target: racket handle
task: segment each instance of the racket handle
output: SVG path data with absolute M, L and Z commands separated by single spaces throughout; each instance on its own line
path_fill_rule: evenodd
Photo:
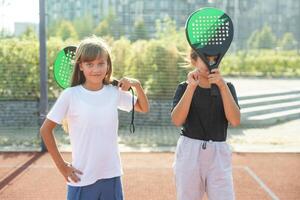
M 218 96 L 219 94 L 219 90 L 217 85 L 216 84 L 212 84 L 211 87 L 211 96 Z
M 112 85 L 116 87 L 118 86 L 119 82 L 119 81 L 115 79 L 114 78 L 111 82 Z M 131 88 L 131 87 L 128 89 L 128 92 Z M 121 87 L 121 86 L 120 85 L 120 87 Z
M 119 84 L 118 80 L 114 79 L 113 79 L 111 83 L 113 86 L 118 86 L 118 82 Z

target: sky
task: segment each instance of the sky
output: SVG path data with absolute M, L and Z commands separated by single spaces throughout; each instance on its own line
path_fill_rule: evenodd
M 14 22 L 31 22 L 38 23 L 39 21 L 39 0 L 0 0 L 0 28 L 4 27 L 7 31 L 12 32 L 14 31 L 13 26 L 14 28 Z

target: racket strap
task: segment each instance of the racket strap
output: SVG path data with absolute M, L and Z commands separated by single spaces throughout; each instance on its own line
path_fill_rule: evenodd
M 132 112 L 131 118 L 130 129 L 130 133 L 134 133 L 135 132 L 134 117 L 135 110 L 134 109 L 134 92 L 132 88 L 130 88 L 130 90 L 132 94 L 132 109 L 131 114 Z

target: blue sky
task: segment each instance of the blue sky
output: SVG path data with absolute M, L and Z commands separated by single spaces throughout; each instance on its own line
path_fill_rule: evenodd
M 4 28 L 12 33 L 13 29 L 14 22 L 33 22 L 38 23 L 39 19 L 39 10 L 38 12 L 39 6 L 39 0 L 0 0 L 0 27 L 6 27 Z

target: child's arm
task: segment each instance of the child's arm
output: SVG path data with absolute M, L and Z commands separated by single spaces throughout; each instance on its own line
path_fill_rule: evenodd
M 225 114 L 227 119 L 234 128 L 240 124 L 240 118 L 241 116 L 239 108 L 234 100 L 234 99 L 229 89 L 227 84 L 226 83 L 221 87 L 220 88 L 220 92 L 222 97 Z
M 241 116 L 239 108 L 236 103 L 229 89 L 227 84 L 223 79 L 218 69 L 213 69 L 215 70 L 211 70 L 215 73 L 209 75 L 209 79 L 210 83 L 213 83 L 218 85 L 222 97 L 224 110 L 225 111 L 225 115 L 227 119 L 233 127 L 235 127 L 239 125 Z
M 137 101 L 134 108 L 139 112 L 143 112 L 145 113 L 149 111 L 149 105 L 147 96 L 146 96 L 144 91 L 140 83 L 141 82 L 138 82 L 134 84 L 133 87 L 135 87 L 137 95 Z
M 75 173 L 83 174 L 80 171 L 74 168 L 68 163 L 65 161 L 59 151 L 54 137 L 53 130 L 56 126 L 56 123 L 46 118 L 40 130 L 40 133 L 47 148 L 47 149 L 55 163 L 56 166 L 62 174 L 67 182 L 69 182 L 68 176 L 72 181 L 76 182 L 80 181 L 78 177 Z
M 121 86 L 122 90 L 123 90 L 127 91 L 131 86 L 135 88 L 137 95 L 137 101 L 134 107 L 134 108 L 136 111 L 145 113 L 149 111 L 149 104 L 148 99 L 143 89 L 139 80 L 131 78 L 122 78 L 119 82 L 119 86 Z
M 198 77 L 199 75 L 199 73 L 196 69 L 188 74 L 187 80 L 188 84 L 184 93 L 177 105 L 174 108 L 171 113 L 171 118 L 174 125 L 177 126 L 177 127 L 182 125 L 185 121 L 187 117 L 190 107 L 192 100 L 193 94 L 196 88 L 199 83 Z

